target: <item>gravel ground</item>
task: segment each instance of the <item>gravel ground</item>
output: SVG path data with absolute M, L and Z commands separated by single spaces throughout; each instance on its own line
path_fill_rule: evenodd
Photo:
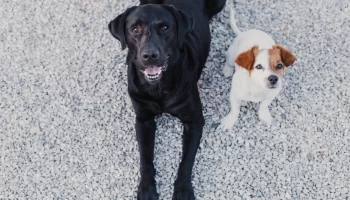
M 35 1 L 3 0 L 0 9 L 0 64 L 0 199 L 134 199 L 139 178 L 138 165 L 139 156 L 134 127 L 134 115 L 127 91 L 125 58 L 127 50 L 121 52 L 119 43 L 109 34 L 107 23 L 137 1 L 117 0 Z M 299 60 L 287 71 L 285 87 L 270 107 L 274 122 L 269 129 L 260 122 L 257 116 L 257 104 L 249 103 L 242 106 L 240 117 L 233 129 L 227 132 L 217 129 L 218 122 L 229 110 L 229 98 L 230 79 L 225 79 L 221 71 L 225 60 L 224 53 L 235 36 L 228 25 L 229 7 L 233 2 L 228 0 L 224 11 L 214 18 L 211 24 L 213 38 L 211 52 L 202 79 L 200 89 L 206 121 L 203 138 L 197 155 L 193 178 L 197 199 L 210 200 L 255 199 L 345 199 L 350 197 L 350 132 L 350 77 L 350 0 L 262 0 L 236 0 L 236 18 L 241 29 L 258 28 L 270 33 L 275 40 L 293 51 Z M 171 199 L 173 183 L 181 154 L 181 142 L 182 126 L 179 120 L 167 115 L 157 118 L 156 155 L 157 181 L 161 199 Z

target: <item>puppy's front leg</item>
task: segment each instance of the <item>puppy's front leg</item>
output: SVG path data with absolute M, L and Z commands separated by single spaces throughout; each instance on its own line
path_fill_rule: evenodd
M 240 110 L 241 100 L 238 100 L 231 90 L 230 97 L 230 101 L 231 109 L 228 115 L 225 116 L 221 121 L 220 127 L 225 130 L 231 129 L 237 120 L 239 115 Z
M 138 189 L 137 200 L 158 200 L 159 196 L 156 190 L 156 183 L 154 178 L 155 174 L 155 170 L 153 162 L 154 154 L 154 142 L 155 138 L 156 124 L 153 117 L 146 119 L 141 119 L 140 117 L 136 117 L 136 131 L 137 139 L 139 147 L 140 159 L 140 170 L 141 178 Z
M 265 100 L 260 103 L 260 105 L 258 113 L 260 120 L 267 124 L 267 126 L 270 126 L 272 122 L 272 118 L 273 119 L 269 111 L 269 108 L 268 107 L 272 101 L 271 99 L 267 99 L 269 100 Z
M 173 200 L 184 200 L 182 199 L 195 200 L 194 193 L 192 186 L 191 179 L 192 171 L 195 159 L 195 156 L 201 140 L 204 123 L 204 118 L 202 113 L 192 121 L 183 121 L 184 128 L 183 137 L 183 153 L 181 162 L 178 171 L 177 178 L 174 184 L 174 189 Z

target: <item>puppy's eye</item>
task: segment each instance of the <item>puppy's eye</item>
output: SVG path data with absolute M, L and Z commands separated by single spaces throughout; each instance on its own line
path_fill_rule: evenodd
M 141 31 L 139 27 L 134 27 L 131 29 L 134 34 L 139 34 Z
M 276 69 L 280 70 L 281 69 L 283 68 L 283 65 L 279 63 L 278 65 L 277 63 Z
M 161 30 L 162 32 L 166 32 L 168 30 L 168 26 L 164 25 L 165 26 L 162 26 Z
M 262 69 L 262 66 L 260 64 L 255 67 L 257 69 Z

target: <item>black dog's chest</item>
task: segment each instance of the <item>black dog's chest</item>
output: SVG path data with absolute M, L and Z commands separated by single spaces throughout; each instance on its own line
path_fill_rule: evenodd
M 149 87 L 147 90 L 137 94 L 138 95 L 131 95 L 136 93 L 130 93 L 133 100 L 134 99 L 142 99 L 144 105 L 142 110 L 144 110 L 147 106 L 146 110 L 150 110 L 154 113 L 158 115 L 162 113 L 168 113 L 177 116 L 179 112 L 187 112 L 192 109 L 186 107 L 187 103 L 186 102 L 191 100 L 193 96 L 194 91 L 192 93 L 190 88 L 181 88 L 185 90 L 177 91 L 175 84 L 173 87 L 161 87 L 157 88 L 155 87 L 151 89 Z

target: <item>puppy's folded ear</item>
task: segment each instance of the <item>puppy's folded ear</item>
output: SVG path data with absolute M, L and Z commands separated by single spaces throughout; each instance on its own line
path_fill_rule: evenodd
M 250 71 L 252 70 L 254 66 L 252 65 L 254 64 L 256 55 L 258 54 L 259 48 L 258 46 L 253 46 L 253 47 L 246 51 L 238 55 L 238 56 L 235 61 L 238 65 Z
M 280 53 L 283 64 L 287 67 L 288 67 L 294 63 L 296 59 L 296 58 L 290 51 L 286 50 L 283 46 L 280 45 L 276 45 L 272 47 L 275 49 L 276 49 L 276 48 L 280 50 Z
M 113 37 L 119 40 L 121 44 L 122 49 L 123 51 L 126 47 L 125 30 L 125 21 L 127 14 L 133 9 L 137 7 L 135 6 L 128 8 L 125 12 L 116 17 L 115 19 L 110 22 L 108 26 L 109 30 Z
M 184 37 L 194 29 L 194 25 L 195 21 L 192 18 L 181 11 L 175 8 L 174 6 L 170 5 L 162 5 L 166 8 L 171 11 L 175 18 L 177 27 L 177 44 L 178 48 L 182 48 L 184 41 Z

